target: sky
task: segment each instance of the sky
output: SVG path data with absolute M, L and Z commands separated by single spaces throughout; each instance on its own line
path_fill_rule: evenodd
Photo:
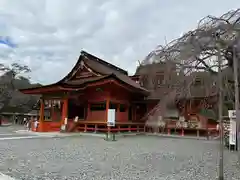
M 141 61 L 156 47 L 177 38 L 182 34 L 196 28 L 199 20 L 208 15 L 219 16 L 229 11 L 240 7 L 240 1 L 238 0 L 178 0 L 0 0 L 0 37 L 10 37 L 14 44 L 18 44 L 16 48 L 12 48 L 5 45 L 0 45 L 0 63 L 9 64 L 16 62 L 27 65 L 31 68 L 32 72 L 29 75 L 32 81 L 44 84 L 54 83 L 62 78 L 70 71 L 77 61 L 82 49 L 128 71 L 130 75 L 134 73 L 139 61 Z

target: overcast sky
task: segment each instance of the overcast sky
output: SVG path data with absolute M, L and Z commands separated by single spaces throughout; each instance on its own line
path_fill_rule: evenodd
M 128 71 L 131 75 L 134 73 L 138 60 L 142 60 L 151 51 L 158 45 L 165 44 L 165 38 L 169 41 L 179 37 L 183 33 L 196 28 L 199 20 L 208 15 L 220 16 L 230 10 L 240 8 L 240 0 L 0 0 L 0 36 L 10 36 L 14 42 L 19 46 L 15 49 L 9 48 L 3 45 L 0 46 L 0 61 L 4 63 L 19 62 L 27 64 L 32 70 L 31 77 L 33 81 L 45 84 L 54 82 L 59 80 L 69 72 L 76 62 L 81 50 L 85 50 Z

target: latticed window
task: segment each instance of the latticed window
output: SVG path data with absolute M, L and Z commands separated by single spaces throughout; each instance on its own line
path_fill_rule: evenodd
M 125 104 L 120 104 L 119 109 L 120 112 L 126 112 L 127 108 Z
M 90 110 L 93 111 L 105 111 L 106 109 L 106 102 L 103 102 L 99 103 L 92 103 L 90 106 Z

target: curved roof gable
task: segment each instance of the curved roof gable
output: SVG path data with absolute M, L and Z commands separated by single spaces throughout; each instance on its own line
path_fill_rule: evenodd
M 73 68 L 63 79 L 58 82 L 59 83 L 65 82 L 72 79 L 75 74 L 80 70 L 82 60 L 85 64 L 87 64 L 88 67 L 101 75 L 108 75 L 113 73 L 116 74 L 122 74 L 128 76 L 128 72 L 122 69 L 107 62 L 99 58 L 88 53 L 84 51 L 81 51 L 81 54 L 77 62 Z

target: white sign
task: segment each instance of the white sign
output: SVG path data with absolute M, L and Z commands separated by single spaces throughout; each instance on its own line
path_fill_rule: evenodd
M 108 109 L 107 125 L 110 126 L 115 126 L 115 109 Z
M 64 131 L 66 130 L 66 125 L 61 125 L 61 130 Z
M 229 140 L 229 144 L 232 145 L 236 145 L 236 121 L 232 119 L 230 119 L 230 125 Z
M 236 118 L 236 110 L 228 110 L 229 119 L 230 118 Z
M 230 119 L 229 136 L 229 144 L 232 145 L 236 145 L 237 135 L 236 137 L 237 130 L 236 115 L 236 110 L 228 110 L 228 114 Z
M 64 120 L 64 124 L 67 125 L 68 121 L 68 118 L 65 118 Z
M 77 115 L 74 119 L 74 122 L 78 122 L 78 116 Z

